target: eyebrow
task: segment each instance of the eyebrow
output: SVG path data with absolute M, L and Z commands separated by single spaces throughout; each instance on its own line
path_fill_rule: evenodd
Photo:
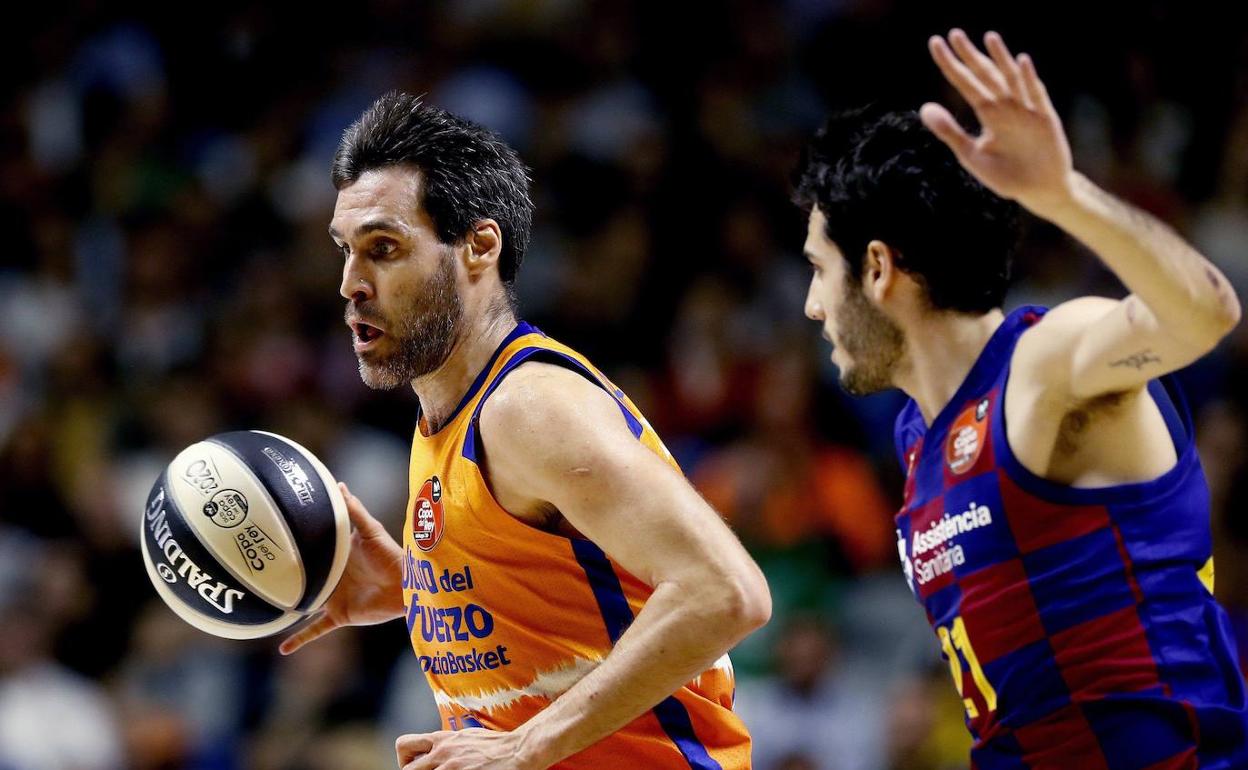
M 356 237 L 362 236 L 372 232 L 381 231 L 388 231 L 398 233 L 403 232 L 405 228 L 395 220 L 383 218 L 366 221 L 356 228 L 355 233 Z M 328 231 L 331 237 L 339 240 L 343 239 L 343 235 L 331 225 Z

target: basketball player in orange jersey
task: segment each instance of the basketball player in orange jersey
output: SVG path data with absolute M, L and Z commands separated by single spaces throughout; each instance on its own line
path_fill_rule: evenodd
M 411 385 L 420 403 L 410 462 L 410 499 L 400 547 L 344 488 L 355 531 L 347 572 L 321 615 L 282 645 L 285 654 L 336 628 L 402 618 L 438 703 L 444 731 L 398 738 L 398 762 L 406 770 L 488 768 L 495 770 L 688 768 L 744 770 L 750 766 L 750 737 L 732 710 L 734 683 L 727 651 L 770 617 L 770 596 L 763 575 L 724 523 L 685 480 L 660 440 L 630 400 L 586 359 L 517 318 L 511 288 L 528 241 L 531 215 L 527 170 L 514 152 L 493 134 L 406 94 L 387 94 L 344 133 L 332 170 L 338 198 L 329 232 L 345 258 L 341 290 L 363 380 L 374 389 Z
M 1171 374 L 1209 352 L 1240 320 L 1240 305 L 1224 275 L 1166 226 L 1106 193 L 1076 171 L 1061 123 L 1028 55 L 1012 56 L 999 36 L 989 32 L 982 52 L 959 29 L 929 42 L 940 71 L 973 108 L 982 129 L 969 135 L 940 104 L 927 104 L 915 113 L 849 116 L 829 123 L 811 145 L 801 169 L 797 200 L 810 212 L 805 250 L 813 269 L 805 313 L 822 325 L 845 388 L 860 394 L 898 386 L 911 398 L 896 420 L 895 446 L 907 476 L 902 510 L 895 517 L 899 552 L 908 583 L 927 614 L 965 706 L 976 770 L 1248 768 L 1248 703 L 1225 613 L 1213 598 L 1209 491 L 1197 457 L 1191 419 Z M 1080 297 L 1053 308 L 1025 307 L 1002 313 L 1014 239 L 1015 202 L 1087 245 L 1131 292 L 1124 300 Z

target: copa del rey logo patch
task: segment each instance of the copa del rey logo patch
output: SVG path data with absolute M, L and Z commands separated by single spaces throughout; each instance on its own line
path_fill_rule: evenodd
M 979 457 L 985 442 L 988 426 L 987 416 L 989 411 L 990 401 L 987 397 L 969 407 L 961 413 L 949 431 L 946 447 L 946 461 L 949 468 L 955 474 L 964 473 L 972 468 Z
M 413 520 L 413 538 L 416 545 L 422 551 L 431 551 L 439 542 L 444 532 L 445 520 L 442 502 L 442 486 L 440 480 L 435 476 L 425 482 L 421 488 L 414 503 Z

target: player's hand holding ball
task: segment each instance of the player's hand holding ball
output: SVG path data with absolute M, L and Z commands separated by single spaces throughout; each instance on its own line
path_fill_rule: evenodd
M 402 549 L 343 483 L 339 483 L 354 530 L 351 536 L 350 556 L 339 584 L 316 619 L 285 640 L 278 650 L 283 654 L 290 654 L 309 642 L 341 626 L 379 624 L 403 615 L 404 609 L 401 589 Z

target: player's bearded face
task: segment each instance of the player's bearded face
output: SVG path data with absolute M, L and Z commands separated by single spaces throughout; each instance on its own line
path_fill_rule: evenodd
M 841 383 L 845 390 L 856 395 L 868 395 L 893 387 L 893 372 L 904 351 L 904 333 L 892 320 L 869 301 L 859 285 L 846 280 L 842 298 L 835 312 L 837 329 L 836 341 L 850 362 L 841 369 Z
M 415 378 L 436 370 L 447 360 L 456 341 L 462 324 L 462 304 L 456 287 L 453 257 L 448 253 L 442 257 L 435 273 L 417 290 L 396 297 L 389 307 L 379 307 L 375 301 L 348 305 L 347 316 L 354 315 L 363 322 L 372 323 L 385 330 L 385 344 L 376 349 L 361 351 L 358 355 L 360 375 L 365 384 L 374 389 L 392 389 L 407 385 Z

